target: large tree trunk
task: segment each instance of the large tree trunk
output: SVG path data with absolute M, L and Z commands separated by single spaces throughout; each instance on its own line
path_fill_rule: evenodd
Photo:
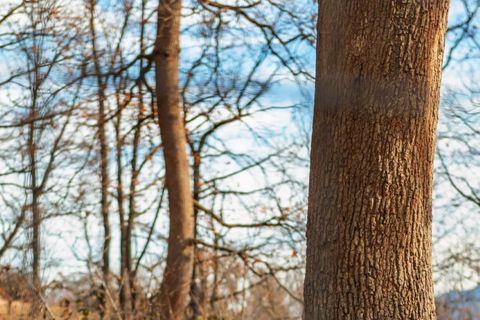
M 305 282 L 305 319 L 435 319 L 431 261 L 431 201 L 434 149 L 443 52 L 449 0 L 390 1 L 380 0 L 349 1 L 345 0 L 325 0 L 319 2 L 316 92 L 312 143 L 309 206 L 307 233 L 307 264 Z
M 179 101 L 179 80 L 178 69 L 180 48 L 179 43 L 179 31 L 181 4 L 180 0 L 169 1 L 161 0 L 158 9 L 158 32 L 155 51 L 157 108 L 162 140 L 166 172 L 166 185 L 169 196 L 170 226 L 166 266 L 157 302 L 160 312 L 160 318 L 171 320 L 181 319 L 185 308 L 192 276 L 193 260 L 193 247 L 190 242 L 193 237 L 194 228 L 193 203 L 190 185 L 189 167 L 186 150 L 186 133 Z

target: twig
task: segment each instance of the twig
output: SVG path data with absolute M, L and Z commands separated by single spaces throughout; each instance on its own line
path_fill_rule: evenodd
M 102 276 L 103 275 L 100 275 L 98 270 L 96 270 L 96 274 L 100 280 L 102 284 L 105 289 L 105 292 L 110 300 L 113 308 L 119 320 L 123 320 L 119 312 L 115 302 L 112 296 L 111 295 L 109 290 Z

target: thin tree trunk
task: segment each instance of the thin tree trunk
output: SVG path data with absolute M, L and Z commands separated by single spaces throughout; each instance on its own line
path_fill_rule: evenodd
M 98 106 L 99 106 L 97 122 L 98 134 L 98 139 L 100 146 L 100 166 L 101 188 L 101 213 L 104 231 L 102 262 L 102 275 L 106 288 L 102 288 L 103 291 L 108 290 L 110 274 L 110 262 L 109 264 L 111 235 L 109 219 L 109 209 L 108 188 L 109 184 L 108 163 L 108 147 L 105 128 L 106 122 L 106 92 L 105 94 L 106 84 L 103 79 L 102 72 L 96 45 L 95 16 L 95 0 L 89 0 L 90 19 L 89 24 L 90 29 L 93 55 L 98 88 Z M 106 315 L 107 309 L 106 293 L 102 291 L 100 298 L 102 306 L 101 315 L 103 319 Z
M 32 199 L 31 207 L 32 217 L 32 251 L 33 255 L 32 260 L 32 278 L 33 294 L 31 304 L 31 312 L 34 319 L 40 318 L 40 301 L 37 296 L 42 294 L 41 275 L 41 239 L 40 235 L 41 223 L 41 215 L 39 199 L 39 189 L 37 185 L 36 148 L 36 143 L 34 140 L 34 121 L 31 126 L 31 130 L 30 137 L 31 137 L 30 146 L 31 171 L 30 172 Z
M 32 245 L 33 249 L 33 260 L 32 264 L 33 274 L 32 280 L 35 291 L 41 292 L 40 269 L 41 247 L 40 233 L 41 217 L 41 213 L 40 213 L 38 189 L 33 190 L 32 201 L 33 231 Z M 32 177 L 34 176 L 32 173 Z
M 41 219 L 40 202 L 39 204 L 40 191 L 38 184 L 37 159 L 37 143 L 36 139 L 37 131 L 36 120 L 38 113 L 38 109 L 37 105 L 39 84 L 38 79 L 39 70 L 38 55 L 35 55 L 34 68 L 34 78 L 31 82 L 32 86 L 32 104 L 30 112 L 30 120 L 28 142 L 28 152 L 30 163 L 30 188 L 32 199 L 31 205 L 32 221 L 32 277 L 33 295 L 31 303 L 31 316 L 35 319 L 39 318 L 40 310 L 40 302 L 37 296 L 42 293 L 40 269 L 41 267 L 41 241 L 40 237 Z
M 216 232 L 215 234 L 214 243 L 214 253 L 212 266 L 213 272 L 213 277 L 212 292 L 210 298 L 210 304 L 211 312 L 215 314 L 218 308 L 216 308 L 215 303 L 217 301 L 218 295 L 218 288 L 220 281 L 219 259 L 220 261 L 219 254 L 219 250 L 217 249 L 219 246 L 219 236 Z
M 127 229 L 127 235 L 128 239 L 127 246 L 128 257 L 126 261 L 126 264 L 129 275 L 131 298 L 131 308 L 134 314 L 137 312 L 137 301 L 138 297 L 136 289 L 136 270 L 133 269 L 132 256 L 132 237 L 135 224 L 135 219 L 137 215 L 136 206 L 136 188 L 139 171 L 137 164 L 139 147 L 141 139 L 142 129 L 142 124 L 145 108 L 143 92 L 143 78 L 139 79 L 138 88 L 139 93 L 138 112 L 139 110 L 138 117 L 137 127 L 135 131 L 133 143 L 133 153 L 131 163 L 131 168 L 132 174 L 130 183 L 129 198 L 129 213 Z M 141 18 L 140 39 L 139 43 L 141 55 L 145 55 L 145 20 L 147 0 L 142 0 L 141 5 Z M 139 72 L 142 73 L 144 67 L 143 60 L 140 60 L 139 67 Z
M 8 299 L 8 310 L 7 314 L 10 315 L 12 314 L 12 307 L 13 299 L 10 297 L 6 298 Z
M 193 268 L 191 283 L 190 288 L 190 302 L 188 306 L 189 310 L 189 319 L 194 320 L 198 319 L 201 314 L 205 312 L 204 309 L 202 313 L 201 307 L 204 303 L 204 298 L 206 293 L 202 291 L 197 283 L 197 275 L 198 263 L 194 261 Z M 200 195 L 200 163 L 201 165 L 200 151 L 197 151 L 192 148 L 194 156 L 193 173 L 193 199 L 198 202 Z M 199 210 L 194 205 L 194 237 L 197 238 L 197 219 Z M 194 257 L 196 257 L 197 262 L 198 260 L 197 248 L 194 244 Z
M 135 219 L 137 214 L 136 207 L 136 187 L 139 174 L 137 166 L 138 156 L 142 125 L 143 111 L 144 107 L 142 89 L 141 83 L 139 83 L 140 98 L 139 99 L 139 110 L 137 126 L 134 134 L 131 167 L 131 177 L 129 195 L 129 203 L 128 201 L 129 210 L 128 221 L 126 221 L 126 226 L 125 233 L 126 239 L 125 243 L 126 247 L 125 252 L 126 256 L 125 261 L 126 272 L 128 273 L 130 301 L 131 309 L 133 312 L 136 308 L 136 301 L 137 297 L 135 290 L 136 283 L 135 278 L 136 276 L 133 270 L 132 263 L 132 239 L 133 229 L 135 225 Z
M 169 196 L 170 224 L 167 259 L 163 279 L 158 298 L 158 304 L 161 319 L 176 320 L 182 318 L 187 301 L 191 280 L 193 264 L 193 248 L 190 241 L 193 237 L 194 226 L 193 207 L 193 201 L 190 186 L 189 162 L 187 158 L 185 128 L 179 101 L 179 79 L 178 70 L 180 49 L 179 44 L 179 33 L 181 4 L 180 0 L 169 1 L 161 0 L 158 10 L 158 31 L 155 51 L 157 108 L 164 154 L 166 174 L 166 185 Z
M 390 1 L 378 0 L 351 1 L 343 0 L 325 0 L 319 2 L 316 91 L 311 158 L 309 206 L 307 233 L 307 262 L 305 282 L 305 320 L 354 319 L 435 319 L 431 258 L 431 202 L 434 150 L 445 31 L 449 0 Z
M 117 176 L 117 201 L 120 224 L 120 263 L 120 286 L 119 303 L 122 310 L 122 318 L 128 320 L 132 318 L 132 309 L 130 281 L 130 272 L 128 267 L 131 254 L 129 250 L 130 240 L 128 230 L 128 221 L 125 220 L 126 215 L 123 204 L 125 196 L 123 190 L 123 168 L 122 163 L 123 141 L 121 134 L 122 106 L 118 97 L 117 100 L 118 112 L 116 116 L 117 120 L 115 124 L 116 136 L 116 154 Z M 134 150 L 134 155 L 136 151 Z
M 111 235 L 109 219 L 109 211 L 108 188 L 109 184 L 108 163 L 108 148 L 106 140 L 105 125 L 106 118 L 105 113 L 105 106 L 104 102 L 106 98 L 103 89 L 99 89 L 99 98 L 98 137 L 100 144 L 100 155 L 101 163 L 100 167 L 101 183 L 101 213 L 104 231 L 103 247 L 102 262 L 103 260 L 102 271 L 103 280 L 106 286 L 103 290 L 108 290 L 110 274 L 110 262 L 109 264 L 110 251 Z M 104 312 L 106 312 L 106 300 L 104 296 L 103 301 Z

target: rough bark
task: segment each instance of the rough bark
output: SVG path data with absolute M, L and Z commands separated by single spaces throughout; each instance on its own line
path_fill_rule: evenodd
M 189 164 L 187 158 L 185 128 L 180 106 L 178 65 L 179 61 L 179 32 L 181 4 L 181 0 L 167 1 L 161 0 L 158 9 L 158 31 L 155 52 L 157 109 L 163 147 L 166 173 L 166 183 L 169 199 L 170 223 L 167 258 L 163 279 L 157 301 L 161 319 L 175 320 L 182 318 L 187 301 L 191 280 L 193 264 L 193 248 L 190 243 L 193 236 L 194 227 L 193 204 L 190 181 Z
M 316 91 L 311 156 L 311 166 L 307 239 L 307 262 L 305 282 L 305 319 L 435 319 L 431 261 L 431 200 L 434 150 L 443 50 L 449 0 L 392 1 L 378 0 L 349 1 L 345 0 L 325 0 L 319 2 Z

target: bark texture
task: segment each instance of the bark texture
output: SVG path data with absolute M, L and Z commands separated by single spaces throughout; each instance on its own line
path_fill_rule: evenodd
M 158 31 L 155 52 L 157 109 L 161 133 L 166 173 L 166 185 L 169 197 L 170 225 L 166 266 L 163 279 L 157 301 L 161 319 L 176 320 L 182 318 L 187 301 L 192 274 L 193 262 L 193 248 L 192 243 L 194 228 L 193 203 L 191 189 L 189 167 L 186 149 L 186 134 L 184 122 L 180 107 L 179 80 L 178 70 L 180 49 L 179 40 L 180 13 L 182 4 L 180 0 L 169 1 L 161 0 L 158 9 Z
M 443 52 L 449 0 L 392 1 L 378 0 L 349 1 L 345 0 L 319 0 L 316 92 L 312 144 L 308 223 L 307 228 L 307 264 L 305 282 L 305 320 L 354 319 L 435 319 L 431 258 L 431 200 L 434 150 Z

